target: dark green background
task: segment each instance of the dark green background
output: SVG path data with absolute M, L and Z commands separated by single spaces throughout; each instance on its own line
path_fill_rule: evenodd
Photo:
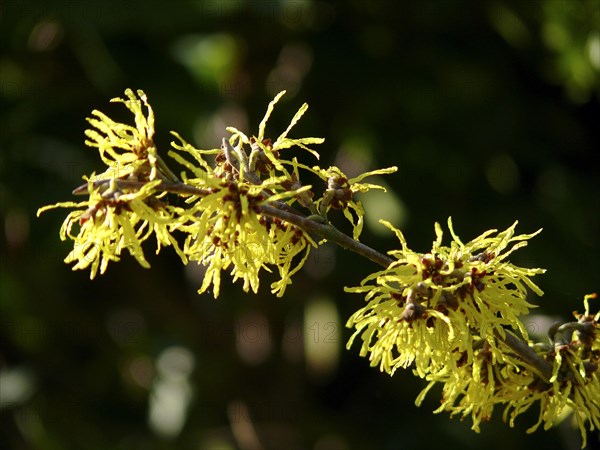
M 323 136 L 327 142 L 319 148 L 324 166 L 340 159 L 365 161 L 367 170 L 396 164 L 400 171 L 386 179 L 403 208 L 398 222 L 413 249 L 426 252 L 433 238 L 433 223 L 453 216 L 456 231 L 466 240 L 490 228 L 505 228 L 518 218 L 521 232 L 545 231 L 511 259 L 518 264 L 549 269 L 537 282 L 546 291 L 537 313 L 565 320 L 580 306 L 583 295 L 599 290 L 599 112 L 600 2 L 593 0 L 502 1 L 287 1 L 54 1 L 38 2 L 9 0 L 0 2 L 0 193 L 2 220 L 0 284 L 0 382 L 14 390 L 20 382 L 23 394 L 0 404 L 0 447 L 4 449 L 256 449 L 233 438 L 232 429 L 246 422 L 226 413 L 236 400 L 244 403 L 264 449 L 486 449 L 580 448 L 579 436 L 568 424 L 528 436 L 524 430 L 538 418 L 535 412 L 522 416 L 513 430 L 501 422 L 501 409 L 479 434 L 469 431 L 469 422 L 430 413 L 440 404 L 437 390 L 420 409 L 413 402 L 424 383 L 406 371 L 389 378 L 358 357 L 358 347 L 343 349 L 350 332 L 342 326 L 349 315 L 363 304 L 359 296 L 343 293 L 344 285 L 354 285 L 377 267 L 351 254 L 319 252 L 310 262 L 324 277 L 303 270 L 282 300 L 268 296 L 268 277 L 257 297 L 224 280 L 221 299 L 195 295 L 196 286 L 169 248 L 156 257 L 148 247 L 152 270 L 143 270 L 129 256 L 92 282 L 87 272 L 73 272 L 62 261 L 70 246 L 60 242 L 57 233 L 66 211 L 50 211 L 37 220 L 34 211 L 43 205 L 69 199 L 82 174 L 103 170 L 95 150 L 83 146 L 86 115 L 97 108 L 121 120 L 131 120 L 121 107 L 107 102 L 128 87 L 145 89 L 157 114 L 157 143 L 165 154 L 173 129 L 199 147 L 214 147 L 226 124 L 211 121 L 218 113 L 254 134 L 270 98 L 282 87 L 290 91 L 274 114 L 269 129 L 277 136 L 304 100 L 311 108 L 292 136 Z M 188 381 L 194 392 L 182 431 L 170 439 L 157 437 L 147 420 L 151 391 L 159 378 L 154 362 L 172 346 L 187 348 L 196 364 Z M 312 359 L 294 355 L 303 342 L 292 326 L 304 327 L 304 337 L 336 351 L 340 360 L 320 376 L 314 376 Z M 235 344 L 257 342 L 269 334 L 272 345 L 258 364 L 245 363 Z M 307 306 L 335 304 L 339 314 L 303 324 Z M 362 240 L 383 251 L 397 245 L 395 239 L 367 228 Z M 597 433 L 589 436 L 590 448 L 599 448 Z

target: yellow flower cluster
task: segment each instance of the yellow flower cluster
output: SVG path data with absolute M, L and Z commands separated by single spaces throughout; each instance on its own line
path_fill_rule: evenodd
M 215 298 L 219 295 L 222 270 L 230 270 L 233 280 L 243 279 L 243 290 L 257 292 L 259 285 L 259 275 L 261 268 L 271 272 L 270 266 L 275 266 L 281 278 L 271 286 L 273 293 L 283 296 L 293 274 L 300 270 L 308 258 L 311 247 L 318 246 L 306 232 L 290 224 L 263 214 L 260 207 L 268 204 L 286 208 L 297 199 L 304 197 L 311 187 L 290 182 L 291 174 L 282 168 L 287 161 L 279 159 L 279 151 L 296 145 L 318 155 L 305 145 L 324 142 L 319 138 L 289 139 L 287 134 L 308 107 L 304 104 L 293 118 L 289 128 L 273 143 L 264 137 L 265 126 L 275 104 L 284 93 L 280 93 L 269 105 L 267 112 L 260 125 L 258 136 L 249 138 L 239 130 L 228 128 L 233 136 L 228 140 L 224 139 L 221 150 L 198 150 L 174 133 L 181 143 L 173 143 L 174 151 L 169 152 L 170 156 L 191 171 L 192 178 L 185 173 L 180 174 L 186 185 L 205 190 L 203 195 L 189 197 L 188 202 L 192 205 L 185 214 L 186 222 L 180 229 L 187 233 L 184 249 L 185 254 L 207 267 L 199 293 L 205 292 L 212 285 Z M 215 154 L 216 166 L 212 167 L 202 156 Z M 182 152 L 192 158 L 193 162 L 183 157 Z
M 401 244 L 401 250 L 389 252 L 397 259 L 384 270 L 368 276 L 358 287 L 346 288 L 348 292 L 365 293 L 368 304 L 351 316 L 346 326 L 356 328 L 348 343 L 348 349 L 357 337 L 362 338 L 360 356 L 368 356 L 371 364 L 390 374 L 401 368 L 412 366 L 415 374 L 430 381 L 415 401 L 418 406 L 435 384 L 442 384 L 442 402 L 436 412 L 445 411 L 463 418 L 472 417 L 472 430 L 479 431 L 481 423 L 490 420 L 495 406 L 504 405 L 504 418 L 512 427 L 516 417 L 539 402 L 540 413 L 538 422 L 528 432 L 534 432 L 542 422 L 547 430 L 570 411 L 581 431 L 585 447 L 586 425 L 592 430 L 600 427 L 600 408 L 597 401 L 600 397 L 600 334 L 598 330 L 599 312 L 595 316 L 589 313 L 589 299 L 596 296 L 585 296 L 585 313 L 575 315 L 577 322 L 564 324 L 553 331 L 553 346 L 535 344 L 528 340 L 527 332 L 518 315 L 526 314 L 531 306 L 526 300 L 527 287 L 542 296 L 541 290 L 529 279 L 544 270 L 518 267 L 505 260 L 513 251 L 526 245 L 526 241 L 537 234 L 514 235 L 515 225 L 500 233 L 490 230 L 464 245 L 454 232 L 449 218 L 448 225 L 453 239 L 450 246 L 442 246 L 442 228 L 436 223 L 436 239 L 429 254 L 419 254 L 409 249 L 401 232 L 385 222 L 396 234 Z M 523 335 L 529 349 L 553 367 L 551 377 L 545 377 L 507 343 L 508 333 Z
M 74 246 L 64 261 L 74 263 L 73 270 L 89 268 L 91 278 L 106 271 L 109 261 L 118 261 L 125 249 L 144 267 L 149 267 L 142 246 L 154 234 L 158 253 L 163 246 L 172 246 L 185 264 L 193 260 L 206 267 L 199 293 L 212 289 L 215 298 L 219 295 L 223 270 L 242 282 L 244 291 L 258 292 L 262 271 L 277 272 L 278 280 L 271 284 L 271 292 L 283 297 L 293 275 L 302 268 L 314 248 L 329 239 L 385 266 L 388 258 L 358 242 L 364 224 L 364 211 L 356 194 L 384 187 L 362 181 L 367 177 L 396 172 L 396 167 L 379 169 L 350 178 L 337 167 L 307 166 L 294 158 L 283 157 L 290 148 L 301 148 L 319 159 L 319 154 L 308 146 L 324 142 L 322 138 L 289 138 L 290 132 L 309 107 L 303 103 L 284 132 L 274 140 L 265 136 L 266 124 L 284 90 L 271 101 L 255 135 L 251 136 L 230 127 L 220 149 L 198 150 L 173 131 L 176 140 L 167 154 L 184 168 L 178 177 L 159 155 L 154 140 L 154 114 L 143 91 L 125 90 L 125 99 L 117 98 L 134 116 L 135 126 L 116 122 L 101 112 L 93 110 L 85 144 L 97 148 L 107 170 L 85 177 L 86 184 L 73 192 L 89 196 L 83 202 L 63 202 L 38 209 L 38 214 L 57 207 L 73 208 L 60 229 L 61 240 L 72 239 Z M 584 297 L 585 313 L 575 313 L 575 321 L 551 329 L 551 345 L 532 344 L 520 319 L 533 306 L 527 302 L 528 289 L 540 295 L 544 294 L 531 279 L 545 270 L 512 265 L 507 258 L 538 233 L 515 235 L 516 222 L 502 233 L 492 229 L 464 244 L 447 221 L 452 241 L 444 246 L 441 225 L 435 224 L 436 238 L 429 253 L 418 253 L 409 249 L 403 234 L 389 223 L 382 221 L 398 237 L 401 249 L 390 251 L 391 261 L 385 269 L 366 277 L 358 287 L 345 288 L 349 292 L 365 294 L 366 305 L 351 316 L 346 325 L 354 330 L 347 347 L 360 337 L 360 355 L 369 358 L 371 365 L 391 375 L 399 368 L 413 367 L 414 373 L 430 382 L 415 400 L 419 405 L 433 386 L 441 383 L 443 398 L 437 412 L 445 411 L 463 418 L 471 416 L 475 432 L 491 417 L 495 406 L 504 405 L 504 418 L 512 426 L 517 416 L 539 403 L 539 419 L 530 432 L 542 425 L 547 429 L 571 410 L 585 440 L 586 428 L 600 429 L 600 350 L 599 313 L 591 315 L 588 301 L 596 295 Z M 353 240 L 330 225 L 327 216 L 331 209 L 340 210 L 353 227 Z M 320 196 L 302 182 L 306 175 L 325 182 Z M 323 241 L 317 242 L 308 231 L 317 233 Z
M 281 279 L 272 285 L 272 292 L 280 296 L 284 294 L 286 286 L 291 283 L 291 276 L 302 267 L 309 255 L 310 249 L 317 245 L 306 232 L 292 225 L 262 214 L 259 206 L 279 202 L 288 197 L 292 197 L 306 191 L 308 187 L 302 189 L 274 194 L 275 189 L 279 186 L 275 181 L 265 181 L 259 185 L 249 183 L 240 178 L 232 179 L 208 171 L 193 179 L 185 178 L 188 185 L 204 189 L 206 193 L 201 196 L 188 198 L 191 205 L 185 212 L 185 221 L 179 229 L 187 234 L 184 246 L 184 253 L 192 260 L 198 261 L 207 267 L 203 282 L 199 292 L 205 292 L 212 284 L 214 296 L 218 297 L 220 289 L 221 271 L 230 269 L 234 280 L 243 279 L 243 290 L 257 292 L 259 285 L 259 273 L 262 268 L 270 272 L 269 266 L 276 266 Z M 185 145 L 179 148 L 189 151 L 189 147 Z M 300 260 L 296 261 L 295 256 L 303 254 Z
M 184 262 L 188 261 L 171 233 L 179 225 L 175 220 L 179 211 L 164 201 L 164 194 L 157 189 L 162 180 L 173 180 L 174 176 L 157 154 L 153 139 L 154 135 L 154 114 L 143 91 L 138 91 L 138 97 L 129 89 L 124 92 L 128 100 L 117 98 L 112 102 L 122 102 L 135 115 L 135 127 L 113 121 L 101 112 L 94 111 L 88 121 L 94 128 L 86 130 L 86 145 L 98 148 L 101 157 L 107 168 L 102 174 L 93 174 L 87 179 L 86 190 L 78 189 L 76 193 L 88 193 L 89 199 L 82 202 L 63 202 L 40 208 L 38 214 L 57 207 L 82 208 L 69 213 L 61 228 L 60 235 L 62 240 L 70 239 L 74 241 L 74 248 L 64 260 L 68 263 L 75 263 L 72 270 L 91 268 L 90 277 L 95 278 L 99 268 L 101 274 L 105 272 L 109 261 L 118 261 L 123 251 L 127 250 L 144 267 L 149 267 L 141 245 L 146 240 L 154 233 L 157 243 L 157 254 L 162 246 L 172 245 Z M 144 114 L 143 105 L 148 109 Z
M 600 429 L 600 353 L 600 332 L 599 327 L 600 311 L 593 316 L 590 312 L 589 300 L 597 297 L 595 293 L 584 297 L 585 313 L 574 313 L 577 321 L 564 324 L 551 332 L 552 346 L 537 345 L 537 351 L 553 366 L 552 377 L 546 382 L 536 377 L 529 383 L 506 383 L 498 395 L 508 403 L 504 413 L 505 420 L 509 418 L 511 427 L 517 416 L 539 401 L 539 418 L 537 423 L 528 430 L 529 433 L 533 432 L 543 423 L 546 430 L 562 420 L 571 412 L 574 420 L 580 430 L 583 439 L 582 448 L 586 446 L 586 424 L 590 430 Z
M 369 356 L 372 366 L 379 366 L 381 370 L 391 374 L 400 367 L 405 368 L 414 362 L 416 373 L 421 377 L 449 368 L 455 370 L 461 358 L 466 358 L 469 364 L 473 363 L 475 346 L 479 341 L 486 342 L 491 346 L 492 356 L 496 355 L 496 337 L 505 335 L 504 326 L 514 327 L 526 337 L 527 332 L 517 316 L 527 313 L 531 306 L 526 300 L 526 286 L 541 296 L 541 290 L 530 280 L 531 276 L 545 272 L 540 269 L 528 269 L 515 266 L 505 260 L 509 254 L 526 244 L 526 240 L 536 235 L 513 235 L 516 224 L 496 235 L 492 229 L 464 245 L 453 230 L 451 220 L 447 221 L 453 240 L 450 246 L 442 246 L 443 233 L 440 225 L 436 224 L 436 238 L 430 253 L 422 254 L 410 250 L 402 233 L 386 221 L 381 222 L 395 232 L 403 248 L 389 253 L 396 259 L 388 268 L 367 277 L 359 287 L 347 288 L 348 292 L 365 293 L 368 304 L 350 317 L 347 325 L 356 329 L 347 346 L 360 334 L 362 341 L 361 356 Z
M 242 279 L 244 291 L 258 291 L 260 270 L 277 271 L 280 279 L 271 285 L 272 293 L 282 296 L 295 273 L 304 265 L 312 248 L 318 245 L 303 229 L 265 213 L 263 207 L 268 206 L 306 217 L 293 206 L 304 208 L 319 221 L 326 222 L 325 213 L 330 206 L 342 209 L 355 227 L 355 237 L 359 236 L 363 221 L 362 207 L 352 194 L 380 187 L 359 182 L 368 175 L 393 172 L 396 168 L 374 171 L 349 180 L 336 167 L 325 170 L 300 164 L 295 157 L 288 161 L 281 156 L 287 149 L 298 147 L 320 157 L 309 145 L 323 143 L 321 138 L 289 138 L 289 133 L 308 108 L 305 103 L 298 111 L 285 131 L 274 141 L 265 137 L 266 124 L 276 104 L 286 91 L 279 93 L 269 105 L 256 136 L 249 137 L 235 128 L 227 128 L 232 137 L 223 140 L 221 149 L 197 150 L 173 131 L 177 140 L 168 154 L 186 169 L 178 178 L 158 154 L 154 139 L 154 114 L 143 91 L 134 92 L 128 89 L 125 97 L 111 100 L 122 103 L 134 114 L 135 126 L 117 122 L 96 110 L 88 120 L 92 127 L 85 132 L 87 145 L 97 148 L 107 169 L 98 175 L 92 174 L 87 181 L 87 189 L 79 188 L 74 193 L 89 195 L 89 200 L 80 203 L 66 202 L 42 208 L 37 213 L 56 207 L 81 208 L 68 214 L 61 230 L 61 238 L 74 240 L 74 248 L 65 261 L 75 263 L 73 269 L 91 268 L 91 276 L 105 272 L 109 261 L 118 261 L 124 248 L 145 267 L 149 267 L 140 244 L 155 233 L 158 246 L 173 245 L 183 262 L 197 261 L 207 268 L 199 293 L 211 288 L 215 297 L 219 296 L 222 271 L 229 271 L 234 280 Z M 300 169 L 315 173 L 330 184 L 321 198 L 314 201 L 311 186 L 303 186 L 300 180 Z M 177 230 L 185 235 L 181 246 L 171 233 Z M 338 180 L 339 186 L 331 187 L 332 178 Z M 183 197 L 184 201 L 172 202 L 174 196 Z M 356 221 L 347 209 L 354 209 Z
M 491 419 L 494 406 L 504 406 L 503 418 L 513 427 L 516 417 L 536 405 L 539 410 L 538 422 L 528 429 L 528 433 L 534 432 L 543 423 L 546 430 L 563 420 L 571 413 L 582 435 L 582 447 L 586 447 L 586 426 L 591 430 L 600 429 L 600 407 L 597 401 L 600 397 L 600 333 L 598 329 L 599 313 L 593 316 L 589 313 L 589 299 L 596 296 L 591 294 L 585 298 L 586 313 L 576 316 L 578 321 L 561 325 L 558 332 L 553 336 L 553 345 L 528 344 L 553 366 L 551 379 L 545 380 L 501 342 L 502 354 L 494 363 L 490 346 L 486 342 L 475 351 L 475 358 L 472 366 L 463 362 L 454 371 L 448 369 L 426 376 L 430 382 L 415 401 L 420 405 L 428 391 L 438 382 L 443 385 L 441 406 L 434 412 L 446 411 L 464 418 L 471 415 L 473 422 L 472 429 L 479 432 L 481 423 Z
M 130 193 L 128 189 L 119 188 L 115 180 L 97 184 L 91 178 L 87 182 L 88 200 L 81 202 L 63 202 L 38 209 L 38 215 L 47 210 L 58 207 L 81 208 L 69 213 L 60 230 L 61 240 L 71 239 L 74 243 L 74 248 L 64 260 L 68 263 L 76 262 L 72 270 L 84 269 L 91 266 L 90 278 L 95 278 L 99 268 L 101 274 L 105 273 L 109 261 L 119 261 L 122 250 L 127 250 L 144 267 L 148 268 L 149 264 L 145 258 L 141 244 L 154 233 L 157 243 L 157 254 L 161 247 L 172 245 L 185 263 L 187 259 L 170 232 L 178 225 L 174 220 L 177 213 L 176 209 L 166 205 L 156 196 L 154 190 L 161 180 L 151 181 Z M 74 227 L 79 230 L 74 235 Z
M 471 415 L 473 423 L 472 429 L 479 432 L 481 423 L 491 419 L 494 407 L 501 402 L 506 402 L 506 398 L 499 394 L 502 389 L 516 383 L 524 383 L 525 387 L 535 379 L 530 372 L 519 371 L 520 360 L 512 355 L 505 349 L 501 357 L 494 353 L 489 342 L 480 340 L 477 343 L 472 364 L 468 364 L 465 357 L 460 360 L 455 368 L 448 366 L 434 374 L 430 374 L 426 378 L 430 381 L 427 387 L 420 393 L 415 402 L 419 406 L 430 389 L 438 383 L 443 384 L 441 406 L 433 412 L 437 413 L 445 411 L 450 412 L 451 416 L 460 415 L 461 419 Z

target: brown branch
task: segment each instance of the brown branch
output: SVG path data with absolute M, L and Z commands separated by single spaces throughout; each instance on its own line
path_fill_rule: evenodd
M 178 182 L 178 183 L 165 182 L 163 181 L 155 187 L 156 190 L 175 194 L 186 195 L 193 195 L 204 196 L 209 195 L 212 191 L 205 189 L 201 189 Z M 114 181 L 118 187 L 124 189 L 141 189 L 148 181 L 143 181 L 121 180 L 118 179 Z M 293 215 L 302 216 L 301 213 L 282 201 L 271 202 L 281 210 L 286 211 Z M 88 184 L 83 184 L 72 191 L 72 195 L 86 195 L 88 192 Z M 105 179 L 92 182 L 94 187 L 99 187 L 103 185 L 108 185 L 113 179 Z
M 506 329 L 504 338 L 497 333 L 496 334 L 496 338 L 504 343 L 520 357 L 525 362 L 530 365 L 545 382 L 548 382 L 552 376 L 552 367 L 530 347 L 527 343 L 520 339 Z
M 204 196 L 210 194 L 210 191 L 205 189 L 201 189 L 181 183 L 162 182 L 156 186 L 155 189 L 160 191 L 178 194 Z M 114 181 L 119 188 L 128 189 L 140 189 L 148 183 L 147 181 L 120 180 L 118 179 Z M 83 184 L 72 191 L 72 194 L 77 195 L 84 195 L 88 193 L 88 184 Z M 111 179 L 101 180 L 93 181 L 93 186 L 98 187 L 109 184 L 114 180 Z

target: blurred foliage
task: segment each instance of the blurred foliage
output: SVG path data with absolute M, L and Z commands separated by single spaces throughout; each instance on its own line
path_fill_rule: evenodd
M 436 399 L 417 409 L 413 401 L 424 384 L 409 373 L 381 374 L 343 347 L 350 333 L 342 324 L 362 304 L 341 290 L 377 268 L 346 252 L 325 246 L 296 278 L 284 299 L 244 295 L 238 285 L 226 286 L 220 300 L 195 295 L 201 273 L 193 267 L 182 268 L 174 254 L 151 258 L 148 272 L 129 259 L 111 267 L 106 275 L 93 282 L 61 263 L 69 248 L 58 240 L 61 211 L 33 220 L 38 206 L 68 199 L 83 175 L 101 166 L 96 152 L 83 146 L 85 119 L 95 107 L 120 120 L 121 109 L 106 104 L 127 87 L 145 89 L 156 112 L 159 150 L 168 146 L 172 129 L 204 149 L 217 145 L 227 124 L 254 133 L 269 99 L 282 88 L 289 92 L 269 124 L 274 134 L 282 130 L 302 101 L 311 106 L 296 133 L 327 138 L 320 150 L 325 165 L 334 161 L 351 176 L 364 170 L 398 164 L 400 173 L 387 178 L 394 200 L 364 199 L 368 213 L 386 215 L 404 230 L 412 249 L 427 249 L 433 237 L 433 224 L 452 214 L 457 232 L 467 240 L 490 228 L 504 228 L 519 218 L 522 232 L 545 229 L 513 262 L 550 270 L 537 280 L 546 293 L 538 313 L 565 320 L 587 292 L 598 291 L 600 134 L 600 4 L 597 0 L 459 1 L 431 0 L 420 2 L 274 0 L 230 1 L 5 0 L 0 5 L 0 205 L 2 230 L 0 276 L 0 447 L 7 449 L 314 449 L 539 448 L 579 448 L 578 436 L 567 422 L 555 429 L 526 436 L 527 420 L 510 429 L 497 418 L 475 435 L 465 423 L 432 413 Z M 383 251 L 396 243 L 371 220 L 362 240 Z M 597 433 L 588 439 L 590 448 L 599 448 Z

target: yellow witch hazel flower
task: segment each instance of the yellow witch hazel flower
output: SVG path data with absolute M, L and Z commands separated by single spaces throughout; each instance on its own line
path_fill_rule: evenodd
M 234 280 L 243 279 L 243 290 L 257 292 L 259 285 L 259 274 L 262 269 L 269 271 L 275 266 L 281 279 L 271 285 L 272 292 L 282 297 L 293 275 L 303 266 L 309 256 L 310 248 L 317 245 L 305 231 L 288 223 L 261 213 L 261 205 L 275 205 L 280 208 L 288 208 L 289 204 L 309 192 L 310 186 L 290 185 L 289 180 L 290 175 L 283 167 L 278 151 L 295 145 L 316 153 L 307 148 L 306 144 L 323 142 L 318 138 L 288 139 L 287 134 L 306 110 L 306 104 L 296 114 L 285 132 L 273 144 L 263 136 L 266 122 L 282 92 L 270 104 L 267 112 L 259 127 L 258 136 L 249 138 L 239 130 L 228 128 L 234 134 L 230 140 L 224 140 L 221 150 L 197 150 L 175 134 L 182 144 L 172 144 L 176 150 L 168 154 L 192 172 L 193 178 L 182 172 L 181 176 L 185 184 L 206 190 L 202 195 L 192 195 L 187 199 L 192 206 L 184 213 L 185 222 L 179 229 L 189 234 L 185 242 L 184 251 L 191 260 L 197 260 L 207 268 L 199 293 L 206 292 L 212 285 L 214 297 L 219 296 L 222 270 L 230 271 Z M 204 156 L 216 154 L 216 165 L 214 169 L 205 161 Z M 191 156 L 193 161 L 186 160 L 181 153 Z M 250 146 L 250 154 L 244 149 L 244 145 Z
M 261 215 L 259 209 L 261 205 L 283 199 L 283 194 L 264 197 L 264 189 L 268 189 L 268 184 L 257 185 L 219 180 L 215 186 L 209 189 L 210 193 L 198 199 L 186 214 L 188 221 L 180 230 L 189 233 L 185 242 L 184 251 L 191 260 L 196 260 L 208 267 L 199 293 L 205 292 L 212 284 L 215 299 L 220 293 L 221 270 L 230 270 L 234 280 L 240 279 L 244 281 L 243 290 L 257 292 L 259 285 L 259 273 L 261 269 L 271 271 L 269 266 L 277 266 L 281 280 L 273 284 L 272 291 L 281 297 L 284 293 L 286 286 L 291 283 L 290 277 L 302 267 L 308 257 L 311 246 L 316 246 L 313 240 L 303 231 L 289 224 Z M 294 258 L 301 253 L 305 253 L 292 270 Z M 295 192 L 284 194 L 291 197 Z
M 456 367 L 447 366 L 437 373 L 428 375 L 429 385 L 420 393 L 415 402 L 417 406 L 421 404 L 429 390 L 437 383 L 443 383 L 441 406 L 434 413 L 446 411 L 450 412 L 451 416 L 460 415 L 462 420 L 470 414 L 473 422 L 472 429 L 479 433 L 481 423 L 491 419 L 494 406 L 500 401 L 504 400 L 498 394 L 499 389 L 507 382 L 507 366 L 516 367 L 519 362 L 512 355 L 503 354 L 501 363 L 495 355 L 489 342 L 480 340 L 475 344 L 473 363 L 468 365 L 465 358 L 458 361 Z
M 75 190 L 75 194 L 89 194 L 88 200 L 81 202 L 64 202 L 40 208 L 38 214 L 55 207 L 81 208 L 69 214 L 63 224 L 60 234 L 62 240 L 69 238 L 74 241 L 74 248 L 65 259 L 66 263 L 75 262 L 74 270 L 91 267 L 91 278 L 95 277 L 99 268 L 101 274 L 105 272 L 109 261 L 118 261 L 123 250 L 127 250 L 144 267 L 149 267 L 140 244 L 154 233 L 159 251 L 162 246 L 172 245 L 185 263 L 186 259 L 171 232 L 177 225 L 175 219 L 179 210 L 163 201 L 164 193 L 155 190 L 162 180 L 177 180 L 157 154 L 153 139 L 154 135 L 154 114 L 143 91 L 137 90 L 138 99 L 130 88 L 124 92 L 129 100 L 117 98 L 111 101 L 123 103 L 135 116 L 135 127 L 114 121 L 99 111 L 94 111 L 88 121 L 95 128 L 86 130 L 86 145 L 98 148 L 102 160 L 108 167 L 106 171 L 98 175 L 92 174 L 87 180 L 87 185 Z M 132 186 L 126 182 L 138 182 L 140 186 Z M 147 112 L 143 111 L 142 104 L 146 106 Z
M 124 98 L 114 98 L 113 102 L 123 103 L 134 115 L 135 126 L 114 121 L 100 111 L 94 111 L 88 120 L 93 128 L 86 130 L 86 145 L 98 148 L 102 160 L 109 167 L 102 173 L 89 176 L 87 185 L 74 190 L 76 194 L 89 194 L 89 200 L 80 203 L 66 202 L 40 209 L 39 213 L 54 207 L 68 207 L 83 208 L 69 214 L 61 231 L 61 237 L 74 239 L 75 247 L 66 260 L 76 262 L 75 269 L 91 267 L 91 276 L 105 272 L 109 261 L 117 261 L 125 248 L 145 267 L 149 267 L 140 244 L 151 234 L 155 233 L 158 245 L 173 245 L 184 262 L 198 260 L 208 268 L 200 292 L 212 286 L 215 297 L 219 294 L 221 270 L 230 271 L 234 281 L 242 278 L 245 290 L 257 291 L 259 284 L 259 272 L 276 270 L 281 278 L 272 284 L 272 292 L 282 297 L 294 274 L 306 263 L 311 248 L 317 245 L 306 231 L 290 223 L 263 213 L 261 208 L 266 206 L 300 214 L 289 206 L 298 200 L 304 207 L 312 207 L 310 187 L 299 184 L 298 165 L 291 174 L 283 165 L 293 163 L 280 157 L 279 152 L 295 146 L 319 156 L 306 145 L 324 142 L 321 138 L 289 138 L 288 134 L 307 109 L 307 104 L 302 105 L 285 131 L 274 142 L 264 137 L 266 124 L 275 105 L 285 91 L 274 98 L 260 124 L 258 135 L 249 138 L 237 130 L 230 129 L 233 135 L 229 140 L 224 139 L 221 149 L 199 151 L 173 132 L 179 141 L 168 154 L 187 169 L 179 179 L 167 166 L 158 154 L 154 141 L 154 114 L 143 91 L 126 89 Z M 175 230 L 188 234 L 181 250 L 171 232 Z M 185 198 L 174 206 L 169 203 L 173 195 Z
M 430 253 L 422 254 L 410 250 L 402 233 L 386 221 L 381 222 L 396 233 L 402 248 L 388 253 L 396 259 L 386 269 L 366 277 L 359 287 L 346 288 L 347 292 L 365 293 L 368 304 L 350 317 L 346 325 L 356 330 L 348 343 L 348 349 L 359 334 L 363 342 L 360 351 L 361 356 L 369 356 L 371 364 L 390 374 L 399 368 L 406 368 L 415 362 L 415 373 L 422 377 L 445 369 L 453 370 L 457 368 L 461 359 L 465 358 L 468 364 L 473 364 L 476 342 L 483 341 L 490 345 L 493 359 L 499 354 L 495 344 L 496 336 L 504 336 L 504 327 L 514 327 L 525 337 L 527 333 L 517 316 L 527 313 L 531 305 L 526 300 L 526 286 L 541 296 L 541 291 L 529 278 L 545 270 L 520 268 L 505 260 L 513 251 L 526 245 L 526 241 L 537 234 L 514 235 L 516 223 L 496 236 L 496 230 L 488 231 L 464 245 L 454 232 L 450 218 L 448 224 L 453 240 L 449 246 L 442 246 L 443 233 L 439 224 L 435 225 L 436 237 Z
M 554 344 L 547 349 L 541 348 L 540 352 L 553 367 L 552 376 L 548 382 L 537 377 L 528 383 L 506 383 L 498 393 L 498 398 L 503 399 L 507 404 L 503 417 L 513 426 L 516 417 L 526 411 L 539 401 L 539 415 L 537 423 L 527 430 L 532 433 L 543 423 L 546 430 L 567 417 L 570 412 L 582 435 L 582 448 L 586 446 L 586 427 L 591 430 L 600 429 L 600 369 L 600 311 L 594 315 L 590 314 L 589 300 L 596 298 L 596 293 L 584 297 L 585 313 L 574 313 L 577 322 L 569 322 L 551 330 L 551 339 Z
M 494 349 L 488 340 L 475 340 L 473 361 L 469 365 L 465 353 L 460 356 L 455 367 L 448 365 L 437 372 L 428 374 L 425 378 L 430 382 L 418 396 L 415 403 L 419 407 L 428 393 L 435 384 L 442 384 L 442 398 L 440 407 L 433 413 L 449 412 L 451 416 L 459 415 L 461 420 L 471 415 L 472 423 L 472 430 L 479 432 L 481 424 L 490 420 L 495 407 L 500 404 L 506 404 L 530 394 L 528 387 L 532 386 L 540 380 L 537 374 L 519 357 L 513 353 L 512 349 L 502 342 L 498 343 L 501 348 L 501 353 Z M 513 390 L 516 386 L 524 388 L 520 393 Z
M 504 406 L 503 420 L 514 426 L 515 418 L 539 402 L 539 417 L 537 423 L 528 429 L 528 433 L 534 432 L 543 423 L 546 430 L 565 419 L 571 411 L 573 418 L 580 430 L 583 442 L 582 447 L 586 446 L 586 425 L 591 431 L 600 427 L 600 408 L 596 400 L 600 394 L 600 384 L 598 376 L 598 365 L 600 354 L 591 352 L 582 358 L 578 351 L 573 349 L 573 343 L 556 350 L 556 356 L 554 366 L 558 376 L 550 382 L 544 381 L 521 359 L 508 348 L 504 348 L 501 359 L 494 355 L 488 342 L 475 349 L 475 357 L 472 365 L 461 361 L 456 369 L 451 369 L 448 365 L 443 371 L 425 377 L 431 382 L 419 395 L 415 403 L 419 406 L 430 389 L 437 383 L 443 384 L 441 406 L 433 413 L 450 412 L 451 416 L 458 415 L 463 419 L 471 415 L 473 431 L 479 432 L 481 424 L 491 419 L 495 406 Z
M 135 127 L 127 124 L 116 122 L 98 110 L 92 111 L 92 117 L 87 119 L 93 128 L 85 131 L 87 138 L 85 142 L 88 146 L 98 148 L 100 156 L 108 168 L 105 172 L 97 175 L 95 179 L 117 178 L 144 181 L 160 178 L 166 180 L 176 181 L 175 177 L 167 168 L 158 155 L 154 141 L 154 111 L 148 103 L 146 94 L 141 90 L 136 91 L 138 98 L 130 88 L 124 92 L 128 99 L 114 98 L 110 101 L 122 103 L 135 115 Z M 143 106 L 147 107 L 145 112 Z
M 310 170 L 327 182 L 327 189 L 322 197 L 319 201 L 319 208 L 321 215 L 325 216 L 329 209 L 341 210 L 346 218 L 353 225 L 353 239 L 358 240 L 362 231 L 364 223 L 364 210 L 360 201 L 355 198 L 355 193 L 360 193 L 367 192 L 372 189 L 387 190 L 382 186 L 370 183 L 362 183 L 362 180 L 370 176 L 388 174 L 394 173 L 398 170 L 396 166 L 376 170 L 364 173 L 354 178 L 348 178 L 338 167 L 332 166 L 327 169 L 322 169 L 316 166 L 308 170 Z M 356 220 L 354 217 L 350 210 L 353 210 L 356 215 Z
M 171 234 L 174 213 L 164 206 L 154 195 L 154 190 L 161 180 L 151 181 L 139 189 L 129 192 L 118 187 L 116 180 L 96 186 L 90 178 L 87 183 L 89 199 L 82 202 L 63 202 L 38 209 L 38 215 L 47 210 L 59 207 L 80 208 L 70 213 L 65 220 L 60 231 L 61 240 L 70 239 L 74 241 L 74 247 L 64 261 L 68 263 L 75 262 L 73 270 L 84 269 L 91 266 L 90 278 L 95 278 L 99 268 L 101 275 L 106 271 L 109 261 L 119 261 L 121 253 L 126 250 L 144 267 L 148 268 L 149 264 L 145 258 L 141 244 L 155 233 L 159 252 L 161 246 L 173 245 L 184 262 L 186 258 Z

